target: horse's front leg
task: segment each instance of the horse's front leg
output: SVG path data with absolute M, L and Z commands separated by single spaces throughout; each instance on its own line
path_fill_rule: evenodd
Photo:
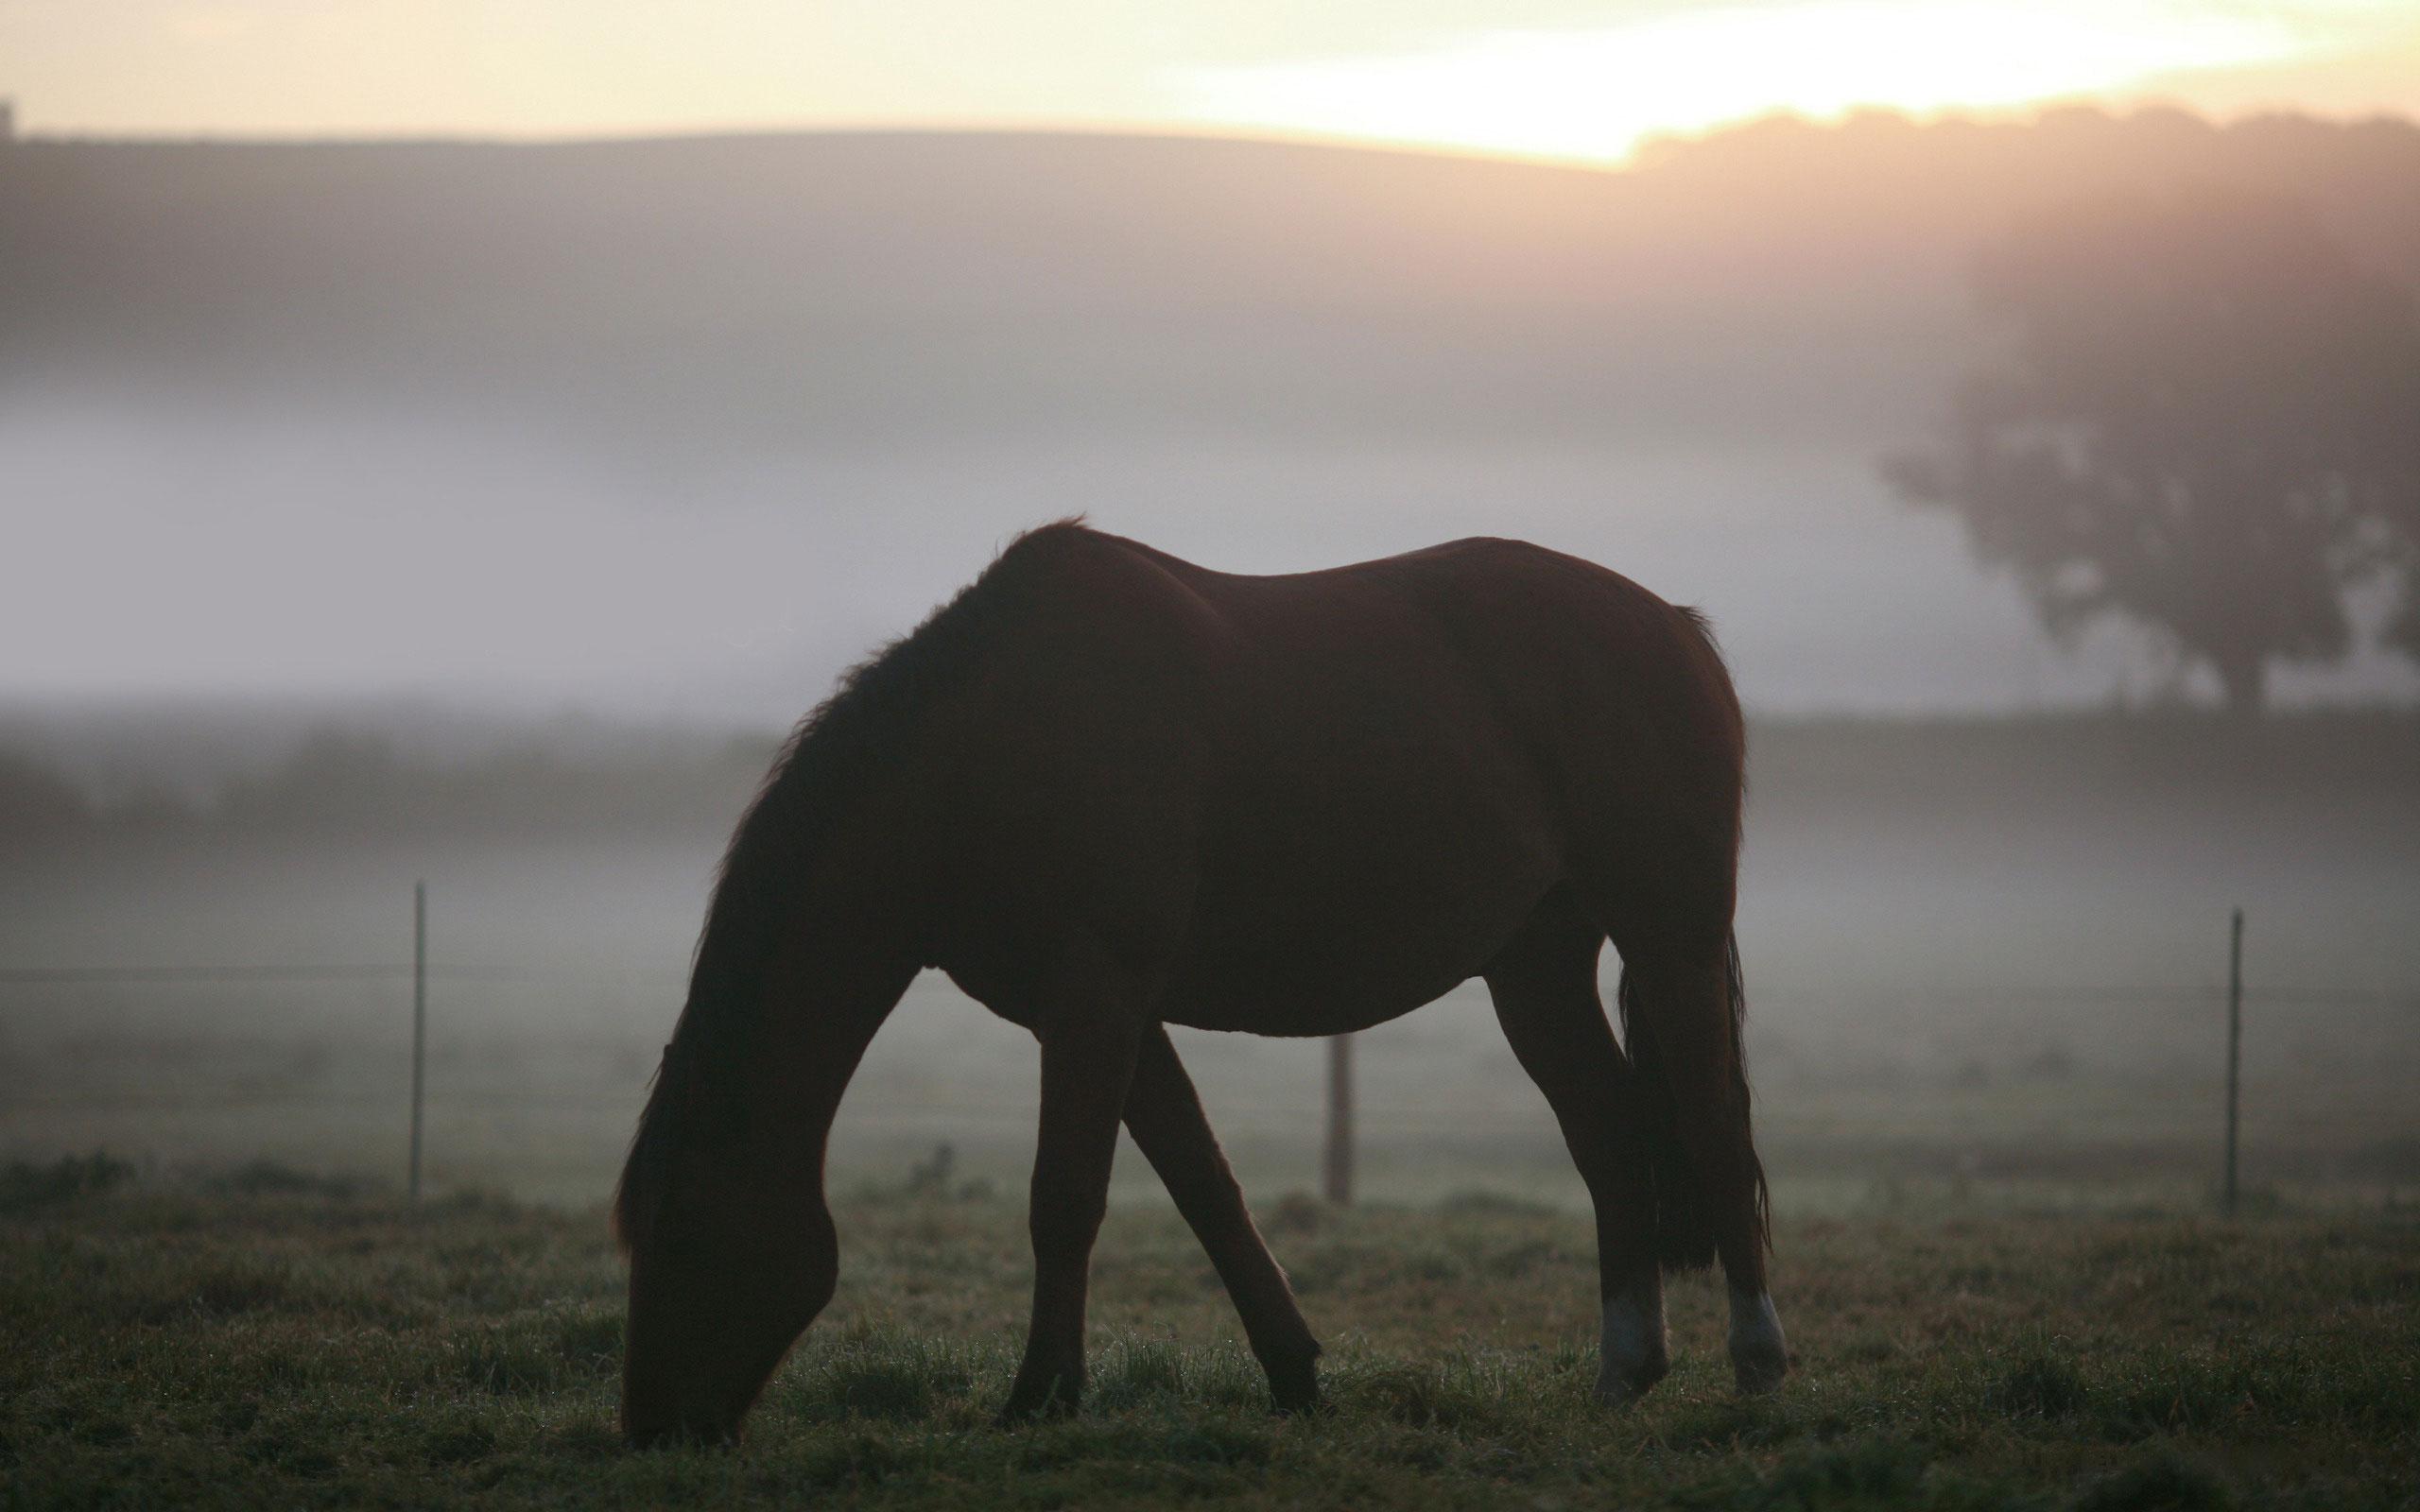
M 1087 940 L 1075 948 L 1036 1008 L 1033 1027 L 1041 1045 L 1043 1072 L 1039 1133 L 1030 1198 L 1029 1226 L 1037 1271 L 1028 1348 L 1002 1415 L 1004 1421 L 1074 1410 L 1084 1381 L 1083 1346 L 1089 1257 L 1102 1218 L 1117 1134 L 1147 1019 L 1143 991 Z
M 1256 1228 L 1192 1085 L 1164 1026 L 1154 1023 L 1144 1032 L 1125 1115 L 1126 1125 L 1139 1149 L 1160 1174 L 1179 1210 L 1201 1241 L 1237 1308 L 1253 1350 L 1267 1372 L 1273 1407 L 1282 1412 L 1306 1412 L 1320 1405 L 1315 1362 L 1322 1350 L 1302 1315 L 1286 1277 Z

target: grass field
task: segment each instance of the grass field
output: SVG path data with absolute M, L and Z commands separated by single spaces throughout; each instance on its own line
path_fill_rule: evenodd
M 1079 1420 L 995 1433 L 1028 1300 L 1021 1194 L 1036 1117 L 1032 1041 L 928 977 L 910 992 L 858 1073 L 833 1143 L 846 1259 L 839 1299 L 772 1387 L 741 1453 L 623 1457 L 612 1433 L 622 1280 L 598 1214 L 668 1027 L 731 796 L 691 803 L 696 833 L 475 836 L 404 824 L 453 789 L 339 804 L 402 826 L 363 837 L 208 819 L 193 837 L 95 833 L 42 854 L 0 851 L 0 967 L 294 966 L 401 959 L 413 878 L 432 881 L 428 1167 L 434 1187 L 512 1193 L 406 1212 L 376 1190 L 239 1161 L 399 1178 L 407 1125 L 409 987 L 403 981 L 21 980 L 0 986 L 0 1160 L 27 1165 L 0 1194 L 0 1504 L 1028 1504 L 1907 1506 L 2420 1506 L 2420 1011 L 2419 724 L 2403 717 L 2232 724 L 2130 718 L 1763 730 L 1742 917 L 1759 1133 L 1780 1216 L 1777 1286 L 1801 1370 L 1778 1403 L 1733 1401 L 1711 1285 L 1675 1288 L 1680 1372 L 1636 1413 L 1614 1418 L 1592 1406 L 1596 1279 L 1579 1177 L 1475 987 L 1359 1039 L 1360 1211 L 1340 1217 L 1280 1194 L 1317 1180 L 1324 1059 L 1317 1042 L 1180 1035 L 1219 1132 L 1329 1348 L 1330 1415 L 1272 1421 L 1230 1310 L 1140 1158 L 1122 1155 L 1098 1271 L 1094 1390 Z M 2258 1201 L 2238 1226 L 2206 1215 L 2221 1135 L 2226 923 L 2248 909 L 2242 1171 Z M 47 1184 L 59 1156 L 103 1146 L 140 1173 L 98 1196 Z M 900 1177 L 945 1141 L 957 1155 L 950 1204 L 903 1197 Z
M 1271 1205 L 1267 1227 L 1327 1346 L 1328 1412 L 1276 1420 L 1205 1261 L 1164 1206 L 1114 1211 L 1096 1266 L 1092 1389 L 1080 1418 L 1006 1432 L 989 1425 L 1013 1366 L 1029 1271 L 1018 1205 L 861 1194 L 841 1204 L 842 1292 L 768 1391 L 742 1450 L 625 1455 L 614 1434 L 622 1277 L 599 1216 L 461 1197 L 410 1211 L 384 1198 L 302 1188 L 272 1168 L 217 1184 L 72 1195 L 22 1172 L 0 1225 L 0 1499 L 8 1505 L 481 1505 L 1274 1506 L 2091 1507 L 2412 1506 L 2420 1490 L 2420 1214 L 2408 1208 L 2216 1219 L 2161 1212 L 1785 1220 L 1774 1287 L 1790 1329 L 1798 1372 L 1777 1401 L 1735 1400 L 1720 1352 L 1717 1287 L 1692 1279 L 1673 1290 L 1678 1369 L 1642 1407 L 1612 1416 L 1590 1402 L 1595 1321 L 1592 1236 L 1578 1217 L 1488 1198 L 1335 1214 L 1300 1200 Z

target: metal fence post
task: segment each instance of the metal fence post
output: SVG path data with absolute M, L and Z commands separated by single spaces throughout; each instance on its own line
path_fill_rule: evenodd
M 426 997 L 426 884 L 416 881 L 414 891 L 413 992 L 410 1133 L 407 1195 L 410 1202 L 416 1204 L 420 1199 L 422 1184 Z

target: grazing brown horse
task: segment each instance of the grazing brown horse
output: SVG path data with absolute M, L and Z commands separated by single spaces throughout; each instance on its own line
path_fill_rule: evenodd
M 1595 564 L 1512 541 L 1472 540 L 1330 571 L 1270 577 L 1219 574 L 1072 523 L 1029 532 L 920 628 L 851 674 L 797 732 L 735 833 L 705 923 L 686 1003 L 640 1123 L 616 1203 L 631 1280 L 622 1423 L 631 1441 L 729 1437 L 791 1344 L 834 1295 L 838 1252 L 822 1170 L 835 1108 L 868 1042 L 918 971 L 932 966 L 1040 1041 L 1043 1090 L 1029 1218 L 1036 1270 L 1029 1339 L 1005 1415 L 1073 1408 L 1081 1387 L 1087 1273 L 1121 1121 L 1166 1184 L 1228 1288 L 1281 1411 L 1315 1406 L 1317 1344 L 1254 1225 L 1163 1025 L 1320 1037 L 1372 1027 L 1481 975 L 1513 1051 L 1548 1100 L 1596 1206 L 1604 1313 L 1599 1396 L 1624 1402 L 1668 1370 L 1660 1269 L 1721 1262 L 1731 1292 L 1730 1349 L 1742 1390 L 1775 1388 L 1787 1356 L 1766 1284 L 1763 1176 L 1752 1142 L 1732 927 L 1742 791 L 1742 720 L 1703 622 Z M 1599 1001 L 1595 965 L 1608 937 L 1622 956 L 1623 1050 Z

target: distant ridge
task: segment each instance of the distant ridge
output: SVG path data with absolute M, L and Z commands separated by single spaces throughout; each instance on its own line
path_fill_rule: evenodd
M 2420 127 L 2272 117 L 2220 127 L 2170 111 L 2118 117 L 2074 110 L 2023 125 L 1925 124 L 1869 114 L 1834 128 L 1776 120 L 1654 148 L 1621 173 L 1379 148 L 1094 133 L 873 132 L 733 135 L 558 144 L 15 142 L 0 163 L 0 391 L 112 395 L 120 403 L 282 402 L 494 413 L 590 444 L 682 454 L 752 447 L 920 448 L 935 439 L 1175 430 L 1324 438 L 1359 434 L 1515 438 L 1876 436 L 1917 413 L 1971 349 L 1962 271 L 1973 246 L 2017 212 L 2053 198 L 2196 180 L 2303 197 L 2363 261 L 2420 287 Z

